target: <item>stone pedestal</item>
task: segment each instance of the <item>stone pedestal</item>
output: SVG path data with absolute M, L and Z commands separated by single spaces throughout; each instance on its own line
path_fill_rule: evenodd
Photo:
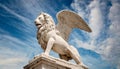
M 23 68 L 26 69 L 86 69 L 82 66 L 73 64 L 64 60 L 57 58 L 51 57 L 53 56 L 48 56 L 44 54 L 40 54 L 42 55 L 36 57 L 32 60 L 29 62 L 30 63 Z

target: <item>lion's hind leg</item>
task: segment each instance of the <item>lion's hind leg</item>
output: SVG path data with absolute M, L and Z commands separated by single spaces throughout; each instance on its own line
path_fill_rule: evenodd
M 86 65 L 83 64 L 81 60 L 79 53 L 78 53 L 77 49 L 72 46 L 70 46 L 71 48 L 74 51 L 74 55 L 72 54 L 74 56 L 75 55 L 75 57 L 73 58 L 76 61 L 77 64 L 81 65 L 84 69 L 88 69 L 88 67 Z M 75 58 L 76 57 L 76 58 Z
M 80 55 L 75 47 L 71 45 L 70 47 L 71 47 L 74 52 L 75 52 L 76 56 L 80 56 L 79 57 L 81 60 Z
M 77 50 L 75 50 L 77 49 L 72 46 L 71 45 L 69 51 L 72 58 L 74 59 L 77 64 L 81 64 L 82 60 L 81 62 L 80 56 Z

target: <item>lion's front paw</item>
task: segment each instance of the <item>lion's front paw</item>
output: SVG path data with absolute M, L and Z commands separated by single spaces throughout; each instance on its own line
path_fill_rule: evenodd
M 44 54 L 48 56 L 49 56 L 49 53 L 45 52 Z

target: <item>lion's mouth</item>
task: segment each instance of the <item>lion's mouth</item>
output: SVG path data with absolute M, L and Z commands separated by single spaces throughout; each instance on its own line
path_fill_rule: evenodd
M 35 23 L 37 27 L 41 27 L 41 24 L 36 21 L 35 22 Z
M 37 26 L 42 24 L 36 24 L 36 26 Z
M 39 29 L 43 26 L 40 24 L 36 24 L 36 25 L 38 28 Z

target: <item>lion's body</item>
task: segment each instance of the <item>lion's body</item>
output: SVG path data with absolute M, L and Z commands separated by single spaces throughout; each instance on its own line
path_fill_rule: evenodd
M 72 57 L 70 53 L 70 51 L 73 51 L 73 49 L 71 48 L 74 48 L 70 46 L 60 35 L 60 33 L 55 27 L 54 23 L 51 19 L 47 19 L 49 23 L 46 23 L 41 26 L 43 27 L 38 28 L 37 37 L 39 44 L 41 44 L 41 46 L 45 51 L 47 47 L 47 44 L 50 38 L 53 38 L 55 41 L 53 45 L 52 50 L 58 53 L 59 53 L 61 59 L 67 60 L 67 61 L 71 59 L 72 59 Z M 78 58 L 79 57 L 77 52 L 75 51 L 73 52 L 76 52 L 73 54 L 77 54 Z M 77 49 L 74 49 L 74 51 L 75 50 Z
M 50 39 L 51 37 L 55 39 L 55 40 L 52 50 L 58 53 L 60 54 L 58 55 L 65 55 L 66 57 L 66 59 L 64 60 L 68 60 L 72 58 L 70 55 L 71 54 L 68 54 L 67 50 L 68 52 L 67 47 L 69 47 L 68 43 L 60 36 L 59 35 L 58 30 L 52 29 L 50 30 L 50 27 L 48 26 L 46 27 L 49 27 L 49 28 L 47 28 L 43 26 L 42 30 L 43 28 L 44 30 L 40 32 L 39 31 L 40 30 L 42 29 L 39 29 L 38 31 L 37 37 L 39 41 L 39 42 L 44 50 L 46 49 L 47 43 L 49 41 L 49 37 Z M 48 32 L 48 30 L 49 30 L 49 31 Z M 62 59 L 62 56 L 61 57 Z M 64 58 L 63 57 L 63 59 L 64 59 Z M 67 58 L 68 58 L 69 59 L 67 59 Z

